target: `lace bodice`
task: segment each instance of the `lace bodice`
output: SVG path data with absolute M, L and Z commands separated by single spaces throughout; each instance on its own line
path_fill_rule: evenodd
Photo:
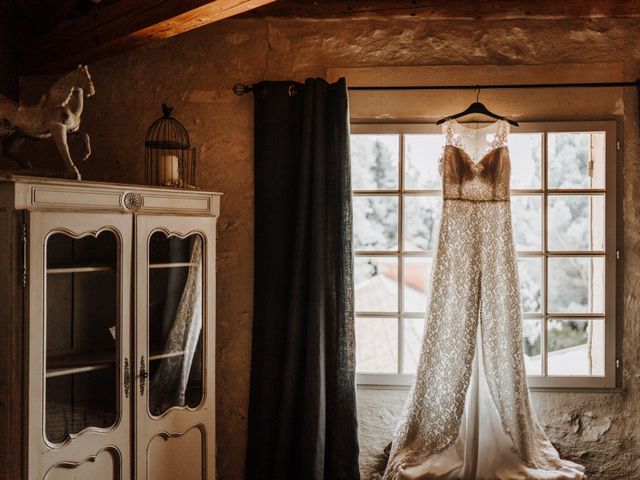
M 466 127 L 454 120 L 448 120 L 443 127 L 445 138 L 445 144 L 440 164 L 440 169 L 442 177 L 444 199 L 454 199 L 476 201 L 504 201 L 509 199 L 510 165 L 507 141 L 509 130 L 509 123 L 501 120 L 486 127 L 475 129 Z

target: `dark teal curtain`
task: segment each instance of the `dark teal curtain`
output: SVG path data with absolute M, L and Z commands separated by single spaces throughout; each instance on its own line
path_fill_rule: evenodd
M 251 480 L 277 479 L 332 480 L 359 479 L 355 381 L 355 350 L 353 308 L 352 211 L 349 151 L 349 121 L 347 87 L 344 78 L 332 85 L 321 79 L 309 79 L 303 84 L 292 82 L 263 82 L 254 86 L 255 210 L 255 246 L 254 311 L 250 404 L 246 479 Z

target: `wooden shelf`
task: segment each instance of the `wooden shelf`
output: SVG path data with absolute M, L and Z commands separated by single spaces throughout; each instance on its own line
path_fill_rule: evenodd
M 77 353 L 58 355 L 47 358 L 47 367 L 46 378 L 50 378 L 94 371 L 109 368 L 114 366 L 116 361 L 116 353 L 114 349 L 111 351 L 100 351 L 89 353 Z
M 153 354 L 149 356 L 150 361 L 155 361 L 163 359 L 175 357 L 180 356 L 182 356 L 186 353 L 183 351 L 177 351 L 173 352 L 166 352 Z
M 54 356 L 47 359 L 47 367 L 46 378 L 50 378 L 71 375 L 105 369 L 113 367 L 116 361 L 116 355 L 115 351 L 101 351 L 103 352 L 67 354 Z M 177 351 L 173 352 L 160 352 L 152 353 L 149 357 L 149 361 L 155 361 L 184 355 L 185 351 Z
M 48 275 L 49 274 L 57 274 L 80 273 L 87 273 L 104 272 L 115 271 L 115 267 L 110 265 L 59 265 L 57 266 L 47 267 L 46 271 Z
M 188 262 L 176 262 L 172 263 L 155 263 L 149 264 L 149 269 L 157 269 L 178 268 L 182 268 L 195 266 L 195 264 Z
M 55 265 L 57 266 L 48 267 L 46 270 L 48 274 L 86 273 L 104 272 L 115 271 L 115 267 L 110 265 Z M 189 262 L 174 262 L 172 263 L 153 263 L 149 265 L 149 269 L 187 268 L 197 265 Z
M 65 368 L 60 368 L 52 369 L 48 370 L 46 374 L 46 378 L 51 378 L 89 372 L 99 370 L 106 369 L 112 366 L 113 363 L 109 364 L 99 365 L 88 365 L 83 367 Z

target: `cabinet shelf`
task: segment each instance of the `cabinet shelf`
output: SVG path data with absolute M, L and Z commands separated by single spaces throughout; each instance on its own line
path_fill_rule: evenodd
M 154 361 L 180 356 L 182 356 L 186 353 L 183 351 L 175 351 L 173 352 L 161 352 L 153 354 L 152 353 L 149 357 L 150 361 Z
M 57 265 L 46 268 L 47 273 L 50 274 L 84 273 L 107 272 L 115 270 L 115 267 L 111 265 Z M 169 262 L 165 263 L 153 263 L 149 265 L 149 269 L 185 268 L 194 266 L 194 263 L 184 262 Z
M 78 367 L 68 368 L 55 368 L 48 370 L 46 374 L 46 378 L 51 378 L 89 372 L 99 370 L 105 369 L 111 367 L 116 362 L 111 362 L 108 364 L 99 364 L 82 366 Z
M 180 268 L 191 267 L 195 265 L 193 263 L 185 262 L 174 262 L 172 263 L 153 263 L 149 264 L 149 269 L 157 269 L 176 268 Z
M 46 377 L 49 378 L 88 372 L 109 368 L 115 365 L 116 352 L 112 351 L 100 351 L 89 353 L 75 353 L 56 355 L 47 358 L 47 368 Z
M 115 352 L 104 351 L 104 352 L 66 354 L 53 356 L 47 359 L 47 367 L 46 378 L 50 378 L 94 371 L 113 367 L 116 363 L 115 356 Z M 165 352 L 159 351 L 149 356 L 149 361 L 155 361 L 184 355 L 184 351 Z
M 114 271 L 116 267 L 109 265 L 55 265 L 57 266 L 48 267 L 46 270 L 47 274 L 56 274 L 79 273 L 86 273 L 105 272 Z

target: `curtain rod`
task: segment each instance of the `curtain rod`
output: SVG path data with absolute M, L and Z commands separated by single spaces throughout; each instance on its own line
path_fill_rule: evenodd
M 633 81 L 611 82 L 587 82 L 565 83 L 552 83 L 546 84 L 542 83 L 532 84 L 512 84 L 458 85 L 432 85 L 410 86 L 349 86 L 347 90 L 354 91 L 392 91 L 415 90 L 479 90 L 502 89 L 533 89 L 556 88 L 603 88 L 626 87 L 636 87 L 640 89 L 640 79 Z M 252 86 L 237 83 L 232 89 L 235 94 L 240 96 L 248 93 L 254 90 Z

